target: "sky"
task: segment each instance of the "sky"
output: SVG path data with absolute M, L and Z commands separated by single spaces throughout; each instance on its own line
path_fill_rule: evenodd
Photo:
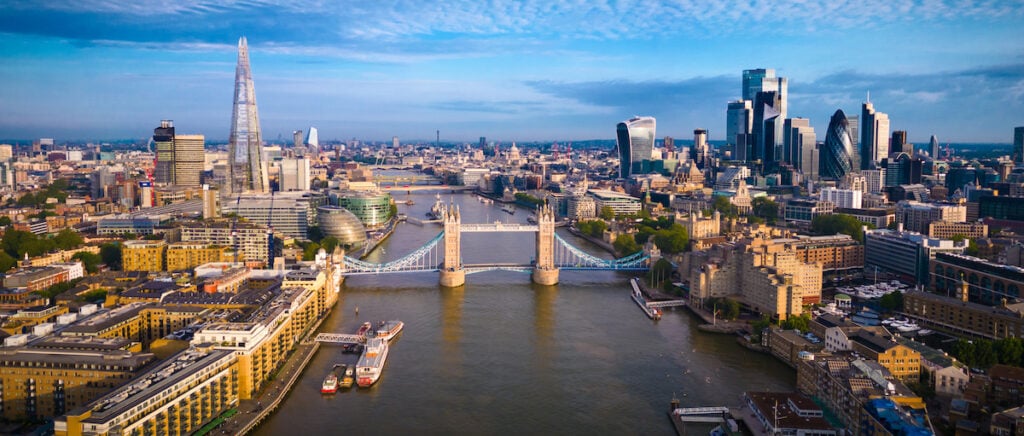
M 552 0 L 350 1 L 234 0 L 197 1 L 151 0 L 5 0 L 0 3 L 0 139 L 104 140 L 149 137 L 162 119 L 173 119 L 179 133 L 204 133 L 210 141 L 226 140 L 229 131 L 238 38 L 247 37 L 264 139 L 289 138 L 293 130 L 316 126 L 321 139 L 432 140 L 439 129 L 442 141 L 525 141 L 613 139 L 616 123 L 638 114 L 657 117 L 657 135 L 691 140 L 694 128 L 708 129 L 711 139 L 724 139 L 726 102 L 740 98 L 742 70 L 769 67 L 789 80 L 789 116 L 809 118 L 820 140 L 835 109 L 857 115 L 868 93 L 877 111 L 888 113 L 892 130 L 907 130 L 910 141 L 926 142 L 933 133 L 942 142 L 1011 142 L 1014 127 L 1024 125 L 1024 0 L 794 0 L 680 0 L 672 1 Z

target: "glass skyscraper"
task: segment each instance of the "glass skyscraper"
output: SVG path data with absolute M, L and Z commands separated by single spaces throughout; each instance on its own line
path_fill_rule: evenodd
M 270 193 L 267 171 L 262 158 L 262 140 L 253 80 L 250 67 L 246 37 L 241 37 L 238 44 L 238 57 L 236 69 L 234 100 L 229 145 L 229 179 L 227 183 L 227 191 L 233 193 Z
M 738 100 L 740 101 L 729 102 L 727 112 L 726 140 L 727 144 L 732 145 L 734 150 L 733 159 L 745 160 L 750 152 L 746 150 L 747 142 L 745 139 L 742 145 L 737 138 L 738 135 L 750 135 L 753 121 L 753 114 L 752 101 L 748 100 Z M 745 149 L 740 151 L 740 145 Z
M 826 133 L 825 141 L 820 153 L 820 177 L 838 180 L 852 171 L 852 163 L 853 148 L 849 122 L 842 110 L 837 110 L 831 118 Z
M 860 150 L 861 160 L 860 165 L 860 169 L 871 169 L 876 167 L 878 162 L 889 155 L 889 122 L 888 115 L 884 113 L 875 111 L 871 102 L 867 101 L 862 104 L 861 119 L 862 127 L 860 133 L 861 137 Z
M 620 177 L 627 178 L 632 174 L 632 168 L 634 163 L 652 159 L 652 155 L 656 132 L 656 121 L 654 117 L 644 116 L 646 117 L 634 117 L 617 125 L 616 134 L 618 152 L 620 160 Z

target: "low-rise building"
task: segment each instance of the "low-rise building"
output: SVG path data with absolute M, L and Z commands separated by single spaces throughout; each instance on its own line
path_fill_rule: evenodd
M 4 277 L 3 282 L 4 287 L 14 289 L 23 288 L 30 292 L 44 290 L 53 285 L 69 281 L 70 273 L 68 269 L 55 267 L 30 267 L 18 270 Z
M 139 371 L 156 358 L 151 353 L 135 353 L 125 350 L 128 340 L 70 340 L 66 339 L 44 342 L 39 346 L 0 347 L 0 382 L 2 386 L 2 417 L 9 420 L 43 419 L 56 417 L 96 399 L 138 375 Z
M 1020 304 L 995 307 L 967 301 L 965 292 L 959 292 L 956 298 L 919 291 L 909 291 L 904 294 L 904 312 L 917 319 L 919 324 L 957 334 L 990 339 L 999 339 L 1007 337 L 1024 337 L 1024 305 Z
M 806 224 L 810 224 L 816 216 L 832 214 L 835 207 L 833 203 L 826 201 L 822 201 L 815 199 L 792 199 L 785 202 L 784 211 L 784 220 L 789 221 Z
M 641 203 L 639 199 L 626 194 L 608 190 L 599 190 L 591 189 L 587 193 L 594 198 L 597 213 L 600 214 L 601 210 L 607 207 L 614 211 L 615 215 L 630 215 L 638 213 L 641 208 Z
M 744 392 L 743 397 L 745 405 L 752 413 L 767 434 L 801 435 L 806 436 L 823 436 L 838 435 L 837 430 L 831 426 L 824 417 L 823 410 L 809 398 L 801 394 L 795 393 L 755 392 Z
M 200 265 L 212 262 L 227 262 L 233 260 L 234 256 L 234 252 L 227 247 L 207 244 L 196 242 L 176 242 L 168 245 L 166 252 L 166 271 L 187 271 Z
M 875 228 L 887 228 L 891 223 L 895 222 L 895 209 L 882 207 L 855 209 L 836 207 L 833 212 L 837 214 L 843 214 L 852 216 L 864 224 L 869 224 Z
M 924 203 L 916 201 L 904 200 L 896 204 L 896 222 L 902 224 L 906 230 L 921 233 L 929 233 L 929 224 L 936 221 L 957 222 L 967 222 L 967 209 L 965 205 L 950 203 Z
M 921 358 L 920 353 L 906 346 L 900 344 L 887 335 L 882 335 L 870 331 L 862 330 L 850 338 L 854 351 L 867 358 L 876 361 L 890 372 L 896 378 L 905 383 L 915 383 L 919 381 L 921 368 Z
M 122 243 L 122 267 L 124 271 L 136 271 L 159 272 L 165 270 L 165 257 L 167 248 L 167 244 L 162 240 L 150 241 L 152 240 L 129 240 Z
M 178 354 L 103 397 L 56 419 L 53 427 L 57 436 L 133 434 L 190 434 L 229 409 L 237 405 L 239 401 L 237 359 L 232 351 L 216 349 L 206 345 L 192 348 Z
M 928 236 L 934 238 L 947 239 L 951 239 L 956 236 L 964 237 L 969 239 L 988 238 L 988 225 L 980 222 L 961 222 L 939 221 L 933 221 L 928 224 L 927 231 Z
M 864 266 L 864 247 L 848 235 L 842 234 L 827 236 L 797 236 L 792 245 L 795 249 L 799 260 L 806 263 L 816 263 L 821 265 L 824 273 L 837 273 L 854 270 L 861 270 Z
M 1021 297 L 1021 290 L 1024 290 L 1024 268 L 996 263 L 983 259 L 967 255 L 951 253 L 938 253 L 930 263 L 931 284 L 930 289 L 941 295 L 958 295 L 963 283 L 967 284 L 969 301 L 992 306 L 1002 305 L 1004 299 L 1014 301 Z
M 892 274 L 907 282 L 918 284 L 927 284 L 929 279 L 929 261 L 939 253 L 962 253 L 967 246 L 967 242 L 931 238 L 919 233 L 899 230 L 876 229 L 864 231 L 864 259 L 866 271 L 875 271 Z

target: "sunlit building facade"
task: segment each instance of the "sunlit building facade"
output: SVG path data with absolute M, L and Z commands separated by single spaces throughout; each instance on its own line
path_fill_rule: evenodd
M 656 133 L 656 122 L 655 117 L 634 117 L 617 125 L 617 145 L 620 161 L 620 178 L 627 178 L 631 175 L 634 162 L 640 162 L 651 159 Z
M 248 192 L 259 193 L 266 193 L 270 191 L 266 168 L 262 158 L 262 139 L 253 80 L 251 72 L 246 37 L 239 39 L 232 121 L 229 142 L 229 180 L 227 184 L 227 192 L 236 193 Z

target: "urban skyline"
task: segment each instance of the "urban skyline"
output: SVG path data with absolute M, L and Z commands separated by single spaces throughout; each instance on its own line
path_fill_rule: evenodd
M 1024 14 L 1024 4 L 983 2 L 966 6 L 952 1 L 908 3 L 897 7 L 884 3 L 840 7 L 823 1 L 780 5 L 757 2 L 728 9 L 714 2 L 668 3 L 639 8 L 626 4 L 551 5 L 544 3 L 497 3 L 482 7 L 474 3 L 357 5 L 340 12 L 294 3 L 247 3 L 172 5 L 145 2 L 126 6 L 102 2 L 13 2 L 0 6 L 5 67 L 0 76 L 8 86 L 0 88 L 0 137 L 84 139 L 145 138 L 155 120 L 169 119 L 216 142 L 228 138 L 226 110 L 235 40 L 249 37 L 255 72 L 260 81 L 265 137 L 272 138 L 314 125 L 323 138 L 431 138 L 438 129 L 446 140 L 469 141 L 481 136 L 503 140 L 612 139 L 614 124 L 635 114 L 658 117 L 664 136 L 687 137 L 694 128 L 707 128 L 711 140 L 725 139 L 726 105 L 740 97 L 740 70 L 769 67 L 790 80 L 788 116 L 808 118 L 816 131 L 825 131 L 830 116 L 837 108 L 853 114 L 870 91 L 876 109 L 890 115 L 894 129 L 907 130 L 910 142 L 925 142 L 932 133 L 947 142 L 1010 142 L 1024 102 L 1024 43 L 1018 23 Z M 862 47 L 836 56 L 836 47 Z

